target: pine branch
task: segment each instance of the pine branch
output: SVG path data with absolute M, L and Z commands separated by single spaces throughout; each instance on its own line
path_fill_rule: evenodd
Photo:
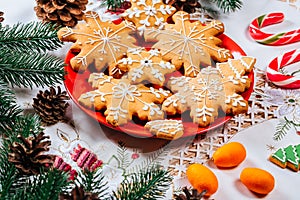
M 54 169 L 46 170 L 48 171 L 43 171 L 39 174 L 34 176 L 23 178 L 24 179 L 18 189 L 15 193 L 11 195 L 10 199 L 15 200 L 22 200 L 20 199 L 33 200 L 41 199 L 50 200 L 57 200 L 59 195 L 70 183 L 68 180 L 68 177 L 66 173 L 53 168 Z
M 241 8 L 243 4 L 241 0 L 213 0 L 214 4 L 215 2 L 217 6 L 225 13 L 233 12 Z
M 0 135 L 2 135 L 8 127 L 11 127 L 16 118 L 22 111 L 17 104 L 16 101 L 14 92 L 9 88 L 8 88 L 7 84 L 3 82 L 4 81 L 0 79 Z
M 105 180 L 104 182 L 104 177 L 99 167 L 98 170 L 94 171 L 85 170 L 80 172 L 78 175 L 77 179 L 75 181 L 78 186 L 82 186 L 85 192 L 97 195 L 99 199 L 105 199 L 109 197 L 107 182 Z
M 114 193 L 114 197 L 119 200 L 135 200 L 146 199 L 150 200 L 161 199 L 165 196 L 165 193 L 168 189 L 171 183 L 172 179 L 168 171 L 162 169 L 157 166 L 155 167 L 149 168 L 142 172 L 133 174 L 125 179 L 121 184 L 118 190 Z
M 26 138 L 30 136 L 31 135 L 36 135 L 42 131 L 43 130 L 40 125 L 41 124 L 40 121 L 39 117 L 36 115 L 22 115 L 17 117 L 10 128 L 5 130 L 5 139 L 3 140 L 3 144 L 8 150 L 9 145 L 10 145 L 14 142 L 21 142 L 17 137 L 19 134 Z
M 32 88 L 35 84 L 37 87 L 42 86 L 50 86 L 54 84 L 59 83 L 63 80 L 64 76 L 64 64 L 63 60 L 53 56 L 45 54 L 40 54 L 35 52 L 27 53 L 12 53 L 8 51 L 0 51 L 0 79 L 14 87 L 15 86 L 21 87 L 22 86 Z
M 0 149 L 0 200 L 4 200 L 9 199 L 9 196 L 11 192 L 12 185 L 13 185 L 16 178 L 16 167 L 8 161 L 8 157 L 7 148 L 6 148 L 3 146 L 1 146 Z
M 103 0 L 102 6 L 107 6 L 107 9 L 110 10 L 115 11 L 119 8 L 121 8 L 123 4 L 125 1 L 126 0 L 105 0 L 104 2 Z
M 284 119 L 281 119 L 276 127 L 276 130 L 274 134 L 273 139 L 277 141 L 281 140 L 287 133 L 293 125 L 285 116 Z
M 11 27 L 7 26 L 0 26 L 0 49 L 12 49 L 13 51 L 24 52 L 28 53 L 32 51 L 39 52 L 44 52 L 54 50 L 59 48 L 62 46 L 62 42 L 58 39 L 57 34 L 59 27 L 56 25 L 49 23 L 35 22 L 31 22 L 27 24 L 19 24 L 21 23 L 16 24 Z

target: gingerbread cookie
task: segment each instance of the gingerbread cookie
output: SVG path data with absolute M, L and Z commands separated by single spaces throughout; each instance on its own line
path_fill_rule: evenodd
M 168 17 L 172 15 L 176 10 L 175 8 L 169 5 L 165 5 L 162 1 L 163 0 L 131 0 L 131 8 L 127 9 L 123 14 L 122 16 L 129 21 L 132 21 L 135 25 L 140 33 L 144 32 L 146 28 L 153 27 L 157 28 L 158 29 L 162 29 L 166 23 Z
M 211 65 L 211 58 L 216 61 L 221 62 L 227 61 L 232 55 L 229 50 L 218 46 L 223 42 L 218 38 L 216 36 L 224 32 L 224 26 L 222 22 L 215 20 L 203 26 L 200 21 L 192 22 L 190 21 L 189 14 L 183 11 L 177 11 L 172 17 L 175 24 L 169 24 L 165 26 L 165 30 L 154 29 L 156 28 L 146 30 L 145 37 L 147 41 L 158 40 L 152 47 L 160 49 L 164 59 L 169 60 L 177 67 L 184 66 L 184 76 L 196 77 L 200 70 L 200 62 Z
M 194 123 L 195 123 L 202 127 L 208 126 L 219 115 L 219 109 L 221 109 L 227 114 L 239 114 L 247 111 L 248 107 L 247 101 L 240 95 L 236 92 L 242 92 L 250 86 L 250 80 L 244 76 L 245 72 L 252 69 L 255 63 L 255 59 L 251 57 L 243 57 L 237 60 L 231 60 L 224 64 L 228 67 L 219 66 L 218 68 L 207 67 L 202 69 L 200 73 L 194 78 L 182 76 L 183 77 L 171 77 L 168 83 L 170 90 L 175 94 L 165 100 L 163 104 L 163 110 L 172 115 L 190 110 L 190 115 Z M 231 65 L 230 63 L 235 63 L 235 65 Z M 240 87 L 244 89 L 241 89 L 236 87 Z
M 138 48 L 134 49 L 130 49 L 127 54 L 127 57 L 120 60 L 117 64 L 113 70 L 112 68 L 112 76 L 117 70 L 115 68 L 119 68 L 122 71 L 128 71 L 127 76 L 131 83 L 132 84 L 142 83 L 143 82 L 155 84 L 161 86 L 164 84 L 165 78 L 165 74 L 167 74 L 176 71 L 175 66 L 170 63 L 163 60 L 160 53 L 158 49 L 152 49 L 148 51 L 143 48 Z
M 89 108 L 93 108 L 97 111 L 105 110 L 104 114 L 108 123 L 114 126 L 119 126 L 125 124 L 130 120 L 131 120 L 133 115 L 137 117 L 142 120 L 149 120 L 164 119 L 164 113 L 161 109 L 157 104 L 160 104 L 169 96 L 170 92 L 162 89 L 155 89 L 152 87 L 147 87 L 141 84 L 136 85 L 132 85 L 128 79 L 114 79 L 110 76 L 104 75 L 102 72 L 97 79 L 92 79 L 97 81 L 98 85 L 98 90 L 90 91 L 81 95 L 78 101 L 83 105 Z
M 176 120 L 166 119 L 164 120 L 158 120 L 150 121 L 146 123 L 145 128 L 148 130 L 157 137 L 160 138 L 164 139 L 173 140 L 180 138 L 183 134 L 184 128 L 181 120 Z
M 274 153 L 269 157 L 269 160 L 282 168 L 286 168 L 287 167 L 291 169 L 296 172 L 299 171 L 300 163 L 300 144 L 296 145 L 290 145 L 284 148 L 280 148 Z
M 58 32 L 58 36 L 61 41 L 66 41 L 74 43 L 70 50 L 78 54 L 70 60 L 71 67 L 76 71 L 85 71 L 90 64 L 94 63 L 95 67 L 97 71 L 104 71 L 107 66 L 117 62 L 117 60 L 123 57 L 126 53 L 129 48 L 133 48 L 137 47 L 133 44 L 137 41 L 129 34 L 135 30 L 134 26 L 131 22 L 125 21 L 117 25 L 110 21 L 105 22 L 101 20 L 100 16 L 95 12 L 90 11 L 85 14 L 84 18 L 85 22 L 77 25 L 73 29 L 68 27 L 61 28 Z

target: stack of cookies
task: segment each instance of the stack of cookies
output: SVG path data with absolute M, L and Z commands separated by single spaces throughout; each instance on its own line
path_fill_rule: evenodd
M 190 21 L 189 14 L 183 11 L 178 11 L 173 7 L 165 4 L 160 0 L 131 0 L 131 7 L 122 14 L 122 22 L 103 21 L 97 13 L 89 11 L 85 13 L 84 22 L 77 25 L 73 28 L 66 27 L 59 30 L 58 34 L 60 41 L 74 42 L 70 51 L 77 54 L 70 60 L 70 65 L 74 71 L 81 73 L 87 70 L 91 71 L 88 82 L 92 85 L 92 90 L 82 94 L 78 100 L 83 106 L 103 113 L 108 123 L 115 127 L 124 125 L 131 121 L 133 117 L 138 118 L 146 129 L 158 137 L 168 139 L 177 139 L 185 133 L 181 120 L 173 120 L 172 116 L 188 112 L 190 116 L 188 120 L 200 127 L 207 127 L 217 118 L 220 112 L 236 115 L 247 111 L 248 103 L 240 94 L 247 90 L 250 86 L 251 81 L 246 74 L 253 70 L 256 58 L 245 56 L 235 59 L 229 50 L 222 47 L 222 40 L 217 37 L 224 32 L 224 24 L 216 19 L 207 24 L 202 24 L 198 21 Z

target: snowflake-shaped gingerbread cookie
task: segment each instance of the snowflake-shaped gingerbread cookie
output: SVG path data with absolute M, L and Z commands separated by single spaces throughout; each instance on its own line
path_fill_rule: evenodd
M 120 60 L 117 64 L 112 70 L 111 75 L 119 71 L 115 69 L 119 69 L 122 71 L 128 71 L 126 75 L 129 80 L 130 80 L 132 84 L 142 83 L 143 82 L 155 84 L 163 87 L 165 80 L 165 74 L 171 73 L 176 70 L 174 65 L 169 62 L 163 60 L 159 50 L 155 49 L 151 49 L 148 51 L 144 48 L 137 48 L 133 49 L 130 49 L 127 54 L 127 57 Z
M 172 115 L 178 113 L 182 113 L 190 109 L 190 115 L 194 123 L 198 124 L 201 127 L 205 127 L 212 123 L 219 113 L 220 109 L 227 114 L 239 114 L 247 111 L 248 107 L 247 101 L 238 93 L 246 90 L 250 85 L 251 81 L 245 74 L 253 69 L 255 62 L 255 58 L 245 56 L 238 59 L 229 59 L 229 61 L 224 63 L 218 64 L 216 68 L 211 67 L 203 68 L 199 74 L 194 78 L 182 76 L 180 77 L 171 77 L 168 83 L 169 87 L 174 94 L 168 98 L 164 102 L 162 107 L 167 113 Z
M 89 11 L 85 13 L 84 19 L 86 23 L 81 23 L 77 25 L 73 29 L 68 27 L 61 28 L 58 32 L 58 38 L 62 41 L 74 42 L 70 50 L 78 54 L 70 60 L 71 67 L 76 71 L 82 71 L 86 70 L 89 64 L 94 63 L 95 67 L 97 71 L 104 71 L 107 66 L 117 62 L 121 58 L 126 54 L 128 48 L 133 48 L 137 47 L 133 44 L 137 41 L 129 34 L 135 30 L 135 26 L 131 22 L 125 21 L 119 24 L 115 24 L 110 21 L 103 22 L 101 18 L 96 12 Z
M 229 50 L 218 46 L 223 42 L 218 38 L 216 36 L 224 32 L 224 26 L 222 22 L 214 20 L 203 26 L 200 21 L 191 22 L 190 19 L 189 14 L 183 11 L 177 11 L 172 17 L 175 24 L 167 24 L 164 30 L 154 29 L 156 28 L 147 29 L 145 33 L 145 37 L 147 41 L 156 40 L 158 41 L 152 47 L 160 49 L 164 59 L 169 60 L 177 67 L 183 65 L 184 67 L 184 76 L 196 77 L 200 70 L 200 62 L 211 65 L 211 58 L 216 61 L 221 62 L 227 61 L 232 55 Z
M 170 94 L 170 92 L 162 89 L 155 89 L 152 87 L 147 87 L 141 84 L 136 85 L 132 85 L 128 79 L 115 79 L 102 73 L 97 74 L 99 75 L 94 74 L 90 81 L 92 85 L 98 84 L 98 90 L 90 91 L 81 95 L 79 99 L 80 103 L 89 108 L 93 108 L 97 111 L 105 110 L 104 114 L 108 123 L 114 126 L 120 126 L 125 124 L 132 119 L 133 116 L 136 116 L 140 119 L 149 121 L 164 118 L 164 113 L 161 109 L 157 104 L 161 104 Z
M 140 33 L 144 32 L 146 28 L 153 27 L 157 28 L 158 29 L 162 29 L 166 23 L 168 17 L 172 15 L 176 10 L 175 8 L 169 5 L 165 5 L 162 1 L 163 0 L 131 0 L 131 2 L 132 6 L 124 12 L 122 16 L 129 21 L 132 21 L 135 25 Z

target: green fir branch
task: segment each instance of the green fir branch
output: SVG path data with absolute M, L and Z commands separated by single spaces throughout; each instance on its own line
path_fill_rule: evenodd
M 107 6 L 107 9 L 113 11 L 117 11 L 117 9 L 121 8 L 123 4 L 125 1 L 126 0 L 105 0 L 104 2 L 103 0 L 102 6 Z
M 63 43 L 59 40 L 57 36 L 57 32 L 59 28 L 58 26 L 51 23 L 32 22 L 25 24 L 19 24 L 21 23 L 16 24 L 11 27 L 7 26 L 0 26 L 0 49 L 10 49 L 14 51 L 21 52 L 26 52 L 28 53 L 32 51 L 39 52 L 44 52 L 48 51 L 55 50 L 61 47 Z
M 293 123 L 291 123 L 285 116 L 284 119 L 280 119 L 280 120 L 276 127 L 276 130 L 274 134 L 273 139 L 277 141 L 281 140 L 287 133 L 290 130 L 293 125 Z
M 135 200 L 146 199 L 148 200 L 163 199 L 167 190 L 168 190 L 172 180 L 171 176 L 169 172 L 157 166 L 149 168 L 139 173 L 132 174 L 124 179 L 117 191 L 113 192 L 114 197 L 119 200 Z
M 26 138 L 32 135 L 36 135 L 42 131 L 44 129 L 41 127 L 41 123 L 39 117 L 36 115 L 19 115 L 12 124 L 12 126 L 5 130 L 4 135 L 5 133 L 5 139 L 2 141 L 6 148 L 7 148 L 14 142 L 21 142 L 17 137 L 18 135 L 22 135 L 25 139 Z
M 22 87 L 28 87 L 32 88 L 34 85 L 38 87 L 41 86 L 50 86 L 54 84 L 59 83 L 63 80 L 64 76 L 64 61 L 57 57 L 45 54 L 40 54 L 36 52 L 18 54 L 7 51 L 0 51 L 0 79 L 14 87 L 15 86 Z
M 14 91 L 9 88 L 7 84 L 3 82 L 4 81 L 0 79 L 0 135 L 2 135 L 5 131 L 7 128 L 11 127 L 17 116 L 19 116 L 22 111 L 18 105 L 17 105 L 15 96 Z
M 242 7 L 243 4 L 241 0 L 213 0 L 214 3 L 216 3 L 217 7 L 223 11 L 225 13 L 234 12 Z
M 107 183 L 104 179 L 104 177 L 101 169 L 99 167 L 97 170 L 93 171 L 85 170 L 78 173 L 78 176 L 75 182 L 78 186 L 82 186 L 85 192 L 97 195 L 99 199 L 108 199 L 109 195 Z
M 8 148 L 4 147 L 6 146 L 1 145 L 0 150 L 0 200 L 5 200 L 9 199 L 10 194 L 13 193 L 12 188 L 13 185 L 16 179 L 17 175 L 16 171 L 17 171 L 15 166 L 8 161 Z
M 23 178 L 23 183 L 22 185 L 18 185 L 18 190 L 13 194 L 10 197 L 11 200 L 22 200 L 20 199 L 33 200 L 41 199 L 50 200 L 57 200 L 59 196 L 59 195 L 64 189 L 65 188 L 69 186 L 70 182 L 68 181 L 68 177 L 67 173 L 64 172 L 54 168 L 52 168 L 46 171 L 42 171 L 40 174 Z

